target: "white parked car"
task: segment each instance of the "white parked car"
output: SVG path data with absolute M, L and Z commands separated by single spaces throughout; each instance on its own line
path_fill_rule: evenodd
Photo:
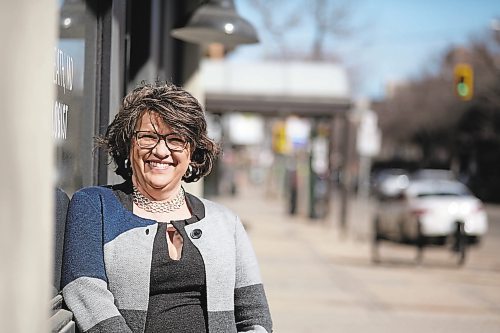
M 376 213 L 374 221 L 374 239 L 376 246 L 380 240 L 388 240 L 402 243 L 415 244 L 421 249 L 426 245 L 440 245 L 451 244 L 455 250 L 462 252 L 462 263 L 465 256 L 465 245 L 479 242 L 480 238 L 486 233 L 488 228 L 487 217 L 482 202 L 469 191 L 466 186 L 456 180 L 426 180 L 411 180 L 409 184 L 399 195 L 382 199 Z

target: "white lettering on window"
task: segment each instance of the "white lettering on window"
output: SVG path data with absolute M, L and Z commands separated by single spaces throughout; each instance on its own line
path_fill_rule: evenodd
M 65 140 L 67 136 L 67 128 L 69 108 L 67 104 L 62 103 L 56 100 L 54 104 L 53 115 L 53 128 L 54 138 L 57 140 Z
M 66 91 L 72 91 L 73 87 L 73 73 L 74 67 L 73 62 L 73 58 L 60 49 L 55 47 L 54 79 L 54 84 L 63 88 L 63 93 L 66 94 Z

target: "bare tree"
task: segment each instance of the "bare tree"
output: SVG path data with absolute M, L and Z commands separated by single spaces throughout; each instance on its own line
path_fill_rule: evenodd
M 311 58 L 315 60 L 324 60 L 325 56 L 325 46 L 326 40 L 330 37 L 342 37 L 342 38 L 350 36 L 353 31 L 353 27 L 351 22 L 352 16 L 352 2 L 321 0 L 310 1 L 311 4 L 314 33 L 312 49 L 311 54 Z
M 285 58 L 286 59 L 290 57 L 291 49 L 286 40 L 287 32 L 289 32 L 300 25 L 301 19 L 300 11 L 295 8 L 288 10 L 284 13 L 284 8 L 288 8 L 290 2 L 285 0 L 247 0 L 259 14 L 262 20 L 263 28 L 269 35 L 274 46 L 273 49 L 277 57 Z
M 467 165 L 475 165 L 481 167 L 482 172 L 471 175 L 477 184 L 476 188 L 487 187 L 496 182 L 500 187 L 500 181 L 489 177 L 489 170 L 493 169 L 483 162 L 487 155 L 490 161 L 493 156 L 497 156 L 500 149 L 500 72 L 500 43 L 493 38 L 487 36 L 484 38 L 476 37 L 465 46 L 459 48 L 451 47 L 440 58 L 438 70 L 412 80 L 402 87 L 391 97 L 376 106 L 385 141 L 398 142 L 389 146 L 404 150 L 407 146 L 418 147 L 423 163 L 444 156 L 450 163 L 453 159 L 461 170 L 467 172 Z M 458 62 L 468 62 L 474 70 L 474 95 L 470 101 L 461 101 L 454 92 L 453 69 Z M 500 159 L 490 162 L 500 164 Z
M 354 2 L 345 0 L 302 0 L 293 2 L 281 0 L 247 0 L 260 15 L 265 33 L 271 37 L 275 52 L 274 56 L 282 58 L 298 58 L 314 60 L 339 60 L 334 52 L 326 47 L 327 42 L 333 38 L 343 38 L 350 37 L 356 29 L 352 23 Z M 297 40 L 292 40 L 293 32 L 301 29 L 312 30 L 311 45 L 296 45 Z

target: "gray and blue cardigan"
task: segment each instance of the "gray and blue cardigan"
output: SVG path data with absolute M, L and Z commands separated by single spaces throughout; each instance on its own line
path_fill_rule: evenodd
M 104 187 L 89 187 L 76 192 L 71 199 L 68 211 L 65 237 L 62 278 L 63 297 L 68 307 L 74 314 L 77 323 L 83 332 L 144 332 L 149 297 L 151 264 L 153 244 L 158 225 L 156 221 L 142 218 L 135 215 L 122 204 L 111 188 Z M 199 221 L 185 226 L 186 232 L 200 252 L 204 262 L 206 275 L 207 319 L 209 332 L 272 332 L 272 324 L 265 294 L 261 280 L 257 261 L 249 239 L 238 217 L 221 205 L 200 198 L 206 213 Z

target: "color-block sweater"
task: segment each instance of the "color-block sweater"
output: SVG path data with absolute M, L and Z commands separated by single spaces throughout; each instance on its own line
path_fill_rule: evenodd
M 158 226 L 156 221 L 142 218 L 134 214 L 122 204 L 111 188 L 101 186 L 84 188 L 74 194 L 69 205 L 65 235 L 62 278 L 63 297 L 68 307 L 74 314 L 77 323 L 83 332 L 144 332 L 149 297 L 151 264 L 153 244 Z M 272 323 L 255 255 L 248 237 L 238 217 L 226 208 L 216 203 L 186 194 L 202 202 L 204 209 L 198 222 L 185 225 L 186 233 L 199 251 L 205 264 L 208 331 L 220 333 L 229 332 L 272 332 Z

